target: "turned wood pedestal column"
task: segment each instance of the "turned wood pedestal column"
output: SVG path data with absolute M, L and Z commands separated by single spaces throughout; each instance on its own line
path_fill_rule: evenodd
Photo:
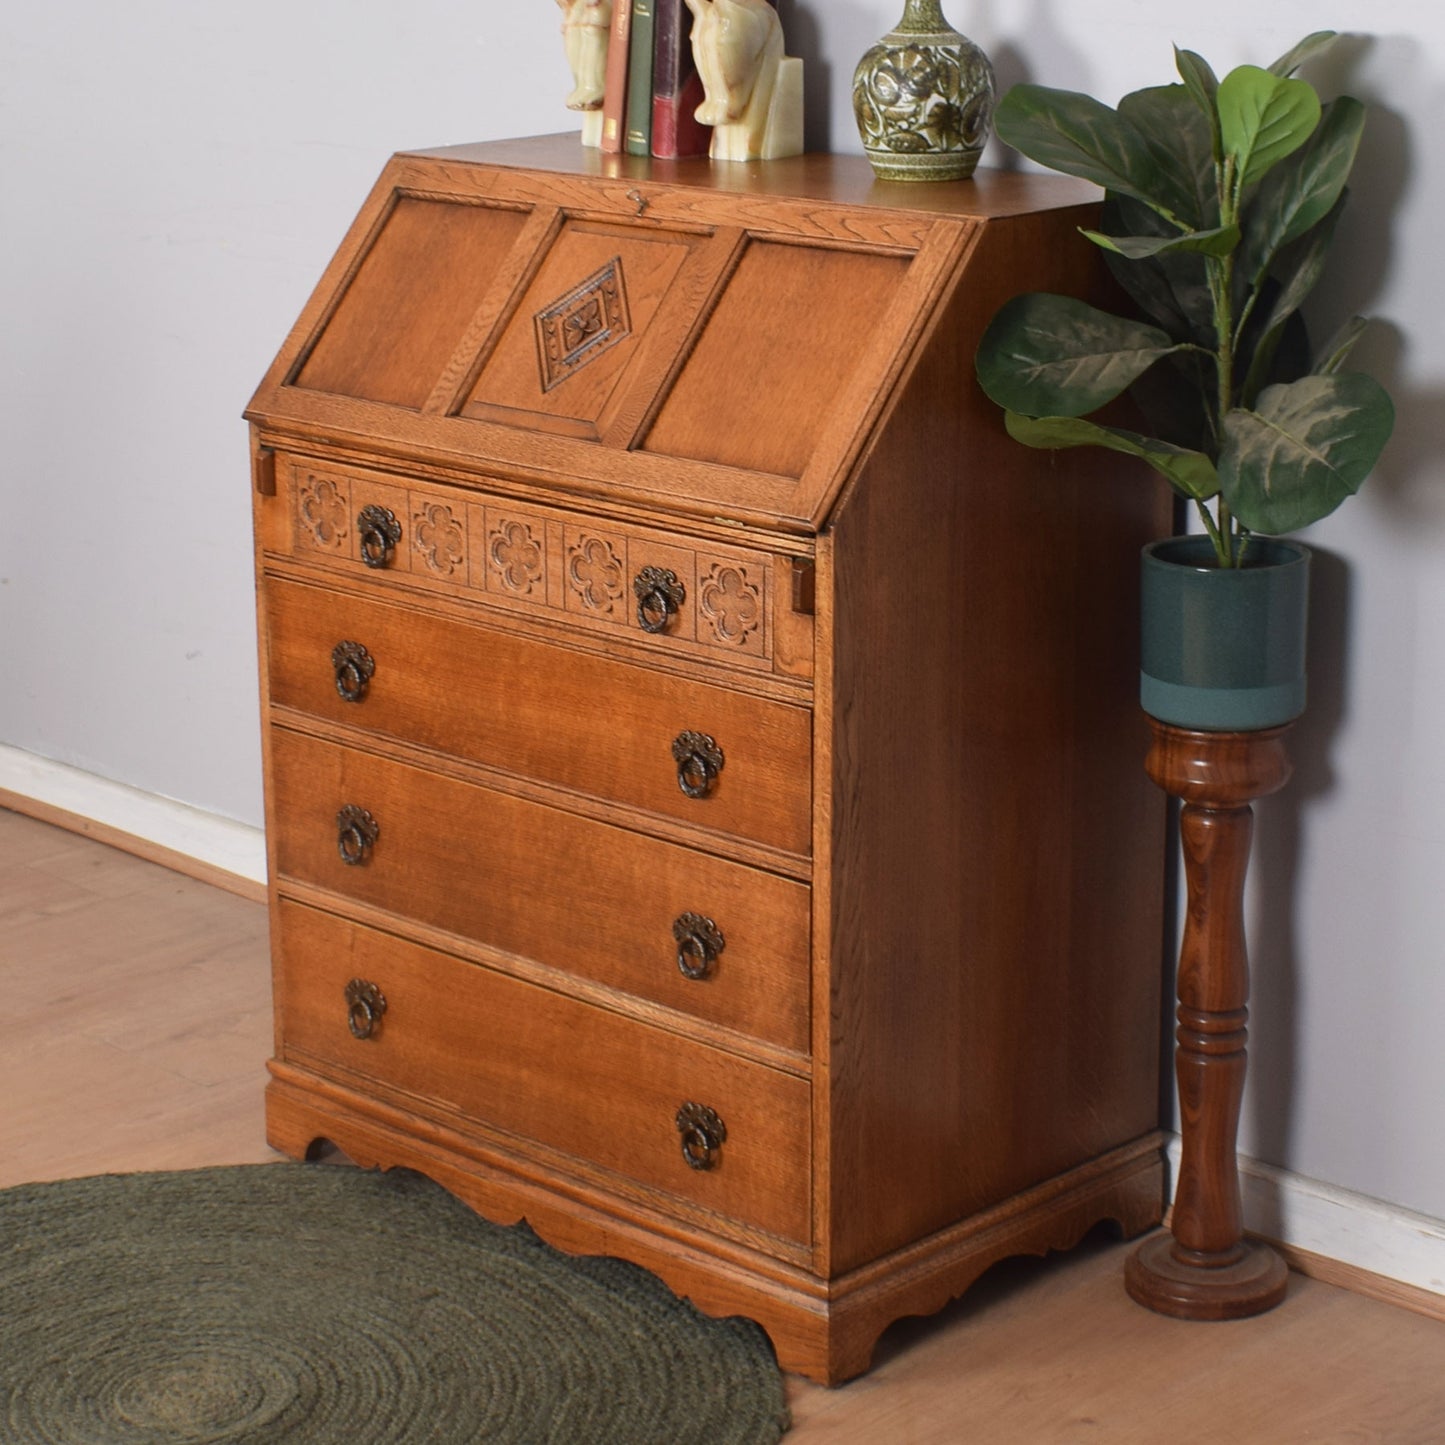
M 1281 789 L 1292 774 L 1283 739 L 1290 726 L 1252 732 L 1202 732 L 1178 728 L 1150 719 L 1154 740 L 1145 766 L 1154 783 L 1183 802 L 1180 821 L 1188 905 L 1179 962 L 1176 1067 L 1181 1116 L 1182 1152 L 1170 1233 L 1150 1238 L 1129 1258 L 1125 1284 L 1133 1299 L 1158 1312 L 1186 1319 L 1228 1319 L 1263 1313 L 1284 1299 L 1287 1271 L 1282 1259 L 1268 1246 L 1243 1239 L 1235 1142 L 1246 1070 L 1248 972 L 1242 900 L 1254 822 L 1250 802 Z

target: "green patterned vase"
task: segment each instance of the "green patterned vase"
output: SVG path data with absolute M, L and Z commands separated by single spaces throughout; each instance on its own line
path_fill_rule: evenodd
M 972 176 L 989 133 L 996 94 L 992 67 L 982 49 L 950 27 L 943 15 L 940 0 L 907 0 L 902 19 L 894 30 L 866 52 L 855 71 L 852 99 L 864 149 L 880 179 L 939 182 Z

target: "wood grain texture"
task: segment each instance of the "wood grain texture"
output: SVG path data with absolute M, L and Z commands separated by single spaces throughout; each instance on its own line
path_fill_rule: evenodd
M 595 440 L 600 437 L 608 407 L 629 365 L 635 360 L 669 292 L 678 281 L 694 247 L 705 244 L 707 237 L 652 229 L 641 235 L 636 230 L 569 218 L 556 235 L 466 403 L 465 413 L 531 429 L 571 431 Z M 598 292 L 590 288 L 543 326 L 543 318 L 599 274 L 607 276 L 617 310 L 611 318 L 597 304 Z M 556 372 L 548 368 L 547 352 L 558 352 Z M 581 354 L 570 367 L 561 363 L 574 349 Z M 539 376 L 547 387 L 539 392 Z
M 850 237 L 897 235 L 919 225 L 919 216 L 968 214 L 991 220 L 1095 201 L 1101 193 L 1090 183 L 1032 172 L 981 169 L 967 186 L 879 182 L 864 156 L 814 152 L 758 165 L 713 165 L 705 158 L 645 161 L 581 153 L 573 133 L 415 150 L 398 158 L 396 165 L 441 163 L 473 185 L 473 166 L 544 191 L 575 186 L 578 178 L 604 180 L 619 190 L 637 181 L 655 181 L 658 194 L 653 203 L 670 215 L 684 207 L 735 209 L 754 200 L 822 202 L 812 213 L 811 234 Z
M 1065 291 L 1086 285 L 1087 261 L 1067 239 L 1081 214 L 1064 211 L 1044 222 L 986 230 L 845 501 L 835 528 L 831 772 L 827 780 L 834 887 L 832 916 L 817 946 L 830 952 L 832 1268 L 843 1270 L 1152 1130 L 1156 1117 L 1164 808 L 1140 769 L 1146 736 L 1136 706 L 1134 574 L 1138 547 L 1165 527 L 1169 511 L 1160 491 L 1128 469 L 1018 449 L 971 378 L 972 349 L 999 296 L 1030 282 Z
M 980 330 L 1004 298 L 1030 286 L 1086 292 L 1097 272 L 1077 191 L 1013 180 L 853 197 L 857 169 L 825 162 L 789 167 L 798 194 L 696 168 L 631 183 L 586 157 L 572 172 L 512 168 L 506 150 L 485 157 L 398 157 L 384 179 L 397 190 L 566 217 L 526 232 L 547 258 L 504 267 L 515 289 L 499 309 L 496 284 L 445 372 L 477 377 L 468 416 L 410 415 L 370 402 L 264 383 L 251 412 L 264 443 L 300 457 L 350 457 L 341 476 L 298 462 L 291 555 L 260 502 L 272 814 L 285 951 L 272 1137 L 298 1155 L 323 1136 L 365 1163 L 437 1165 L 498 1218 L 543 1191 L 556 1239 L 597 1248 L 600 1215 L 627 1221 L 626 1250 L 710 1308 L 743 1308 L 768 1326 L 788 1366 L 835 1384 L 867 1368 L 878 1334 L 899 1314 L 937 1309 L 1003 1255 L 1067 1247 L 1106 1217 L 1138 1233 L 1162 1208 L 1157 1076 L 1164 801 L 1144 775 L 1132 653 L 1136 549 L 1168 525 L 1165 495 L 1128 470 L 1020 450 L 971 379 Z M 779 1158 L 719 1199 L 669 1181 L 638 1111 L 662 1078 L 677 1093 L 693 1078 L 736 1086 L 751 1131 L 771 1109 Z M 698 850 L 694 873 L 733 891 L 765 965 L 723 1012 L 642 975 L 688 871 L 679 844 Z M 417 1024 L 391 1062 L 337 1034 L 337 996 L 356 949 L 402 979 Z M 570 375 L 550 379 L 535 350 L 537 317 L 614 318 L 603 274 L 638 274 L 642 331 L 581 340 Z M 668 571 L 685 597 L 646 656 L 626 628 L 630 575 L 642 561 Z M 350 517 L 364 502 L 388 508 L 416 534 L 390 568 L 366 570 Z M 669 745 L 684 727 L 716 738 L 727 759 L 709 798 L 684 798 Z M 337 860 L 334 817 L 346 801 L 373 810 L 382 831 L 361 867 Z M 340 699 L 328 658 L 340 639 L 362 642 L 377 665 L 362 702 Z M 551 1065 L 565 1036 L 586 1041 L 601 1072 L 580 1096 Z M 780 676 L 702 663 L 707 629 L 762 663 L 781 658 Z M 457 1027 L 496 1016 L 508 1026 L 472 1070 Z M 510 317 L 480 364 L 466 360 L 486 314 Z M 737 525 L 754 555 L 703 542 L 701 528 Z M 559 1112 L 617 1125 L 619 1144 L 557 1121 Z M 353 231 L 346 266 L 362 265 L 376 225 Z M 742 1244 L 802 1272 L 784 1277 L 735 1251 Z M 344 509 L 305 492 L 319 476 L 347 495 Z M 344 945 L 313 920 L 351 911 Z
M 705 161 L 646 161 L 579 157 L 575 147 L 546 140 L 514 150 L 502 146 L 488 165 L 482 152 L 395 157 L 246 414 L 256 423 L 342 444 L 366 437 L 372 447 L 438 462 L 548 472 L 552 486 L 590 496 L 629 497 L 656 514 L 720 515 L 804 533 L 816 530 L 836 502 L 868 437 L 871 403 L 886 393 L 918 315 L 918 295 L 937 285 L 932 262 L 952 252 L 958 233 L 994 216 L 1027 213 L 1091 193 L 1059 178 L 985 175 L 942 196 L 915 196 L 907 186 L 876 186 L 862 158 L 811 157 L 754 167 L 713 167 Z M 454 349 L 443 357 L 428 318 L 443 304 L 434 296 L 418 309 L 418 337 L 393 348 L 415 356 L 427 380 L 309 387 L 284 384 L 316 334 L 343 338 L 350 309 L 374 311 L 345 299 L 408 248 L 387 239 L 405 205 L 407 218 L 438 206 L 464 215 L 521 216 L 516 235 L 487 261 L 489 279 L 455 302 Z M 641 255 L 688 231 L 717 236 L 670 288 L 650 334 L 638 341 L 637 362 L 608 390 L 620 357 L 588 366 L 600 394 L 588 400 L 592 381 L 565 381 L 552 401 L 564 411 L 571 405 L 561 393 L 581 385 L 574 417 L 525 425 L 526 343 L 536 300 L 554 300 L 590 274 L 580 256 L 519 299 L 566 235 L 612 227 Z M 708 460 L 750 429 L 734 427 L 705 438 L 696 396 L 643 449 L 634 446 L 648 420 L 669 408 L 668 390 L 700 334 L 713 380 L 736 367 L 741 400 L 777 420 L 759 431 L 750 465 L 722 466 Z M 739 301 L 716 296 L 740 237 L 751 237 L 750 253 L 780 257 L 774 243 L 804 244 L 819 280 L 800 287 L 780 273 L 761 308 L 746 293 L 754 268 L 744 264 Z M 494 366 L 508 402 L 500 411 L 482 397 L 461 416 L 437 410 L 453 380 Z M 747 332 L 782 325 L 786 313 L 799 343 L 747 352 Z M 904 305 L 891 305 L 877 267 L 906 270 Z M 703 326 L 716 306 L 749 320 L 739 335 Z M 418 266 L 440 296 L 454 281 L 439 262 Z M 515 337 L 515 358 L 494 349 L 498 325 Z M 519 169 L 509 162 L 526 153 L 539 157 L 537 169 Z M 574 214 L 559 232 L 534 218 Z M 523 240 L 538 251 L 529 265 L 512 252 Z M 550 412 L 539 390 L 529 412 Z M 371 336 L 369 320 L 357 334 L 358 347 Z M 513 288 L 502 302 L 503 276 Z
M 810 1031 L 806 965 L 809 943 L 808 888 L 798 883 L 672 844 L 281 729 L 272 740 L 279 875 L 371 903 L 401 918 L 410 918 L 775 1043 L 806 1056 Z M 715 921 L 725 942 L 721 953 L 705 978 L 689 979 L 678 968 L 674 921 L 691 912 Z M 375 815 L 381 831 L 364 864 L 344 865 L 337 846 L 337 813 L 354 801 Z M 455 885 L 459 866 L 467 886 Z
M 286 1060 L 327 1073 L 365 1080 L 677 1195 L 782 1239 L 806 1239 L 809 1219 L 808 1084 L 557 994 L 320 912 L 285 903 L 280 910 L 281 975 L 277 1006 L 283 1022 Z M 691 1167 L 683 1157 L 676 1116 L 689 1100 L 717 1109 L 727 1133 L 708 1168 Z M 387 1003 L 371 1037 L 356 1039 L 349 1028 L 346 989 L 353 977 L 377 984 Z
M 755 242 L 746 251 L 643 443 L 646 451 L 790 477 L 800 477 L 834 414 L 838 393 L 855 372 L 909 267 L 907 260 L 894 256 Z
M 523 212 L 403 197 L 398 201 L 298 374 L 296 385 L 419 410 L 427 399 L 527 219 Z
M 1178 975 L 1176 1074 L 1180 1104 L 1181 1160 L 1171 1217 L 1172 1237 L 1151 1241 L 1132 1257 L 1126 1278 L 1130 1295 L 1150 1308 L 1185 1319 L 1219 1320 L 1254 1315 L 1276 1307 L 1284 1299 L 1287 1272 L 1283 1261 L 1265 1245 L 1244 1239 L 1236 1143 L 1245 1079 L 1249 982 L 1244 914 L 1245 884 L 1253 826 L 1251 800 L 1279 791 L 1292 771 L 1283 742 L 1288 726 L 1248 733 L 1207 733 L 1181 729 L 1150 719 L 1153 742 L 1147 760 L 1148 775 L 1163 791 L 1184 801 L 1179 817 L 1187 896 Z
M 267 631 L 271 653 L 271 701 L 331 721 L 366 727 L 377 734 L 417 742 L 566 788 L 674 817 L 721 834 L 748 837 L 802 855 L 808 848 L 810 720 L 807 710 L 671 678 L 664 673 L 561 649 L 482 627 L 468 628 L 427 614 L 325 590 L 279 582 L 268 583 Z M 671 745 L 689 729 L 715 738 L 726 758 L 711 796 L 695 799 L 681 793 Z M 377 662 L 365 700 L 351 705 L 338 696 L 330 659 L 333 647 L 342 640 L 360 641 Z
M 751 669 L 771 670 L 775 625 L 789 627 L 786 674 L 807 677 L 812 625 L 795 604 L 790 559 L 696 538 L 681 546 L 677 535 L 601 519 L 582 512 L 525 504 L 496 494 L 387 475 L 319 459 L 283 455 L 279 486 L 285 502 L 260 513 L 265 552 L 338 571 L 371 592 L 419 587 L 443 596 L 544 616 L 563 614 L 571 624 L 625 638 L 635 646 L 674 660 L 683 655 Z M 682 598 L 657 632 L 647 632 L 640 623 L 636 584 L 646 567 L 666 567 L 682 587 Z M 400 529 L 397 543 L 385 567 L 370 567 L 362 559 L 358 515 L 367 503 L 388 507 Z M 774 566 L 789 569 L 786 613 L 776 625 L 770 607 Z

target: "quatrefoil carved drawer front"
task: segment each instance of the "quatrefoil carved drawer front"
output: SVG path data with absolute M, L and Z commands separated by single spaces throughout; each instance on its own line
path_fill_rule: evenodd
M 543 582 L 545 565 L 545 546 L 534 527 L 521 519 L 500 517 L 492 525 L 488 539 L 488 560 L 494 580 L 509 592 L 524 597 L 529 596 Z
M 609 618 L 623 618 L 625 611 L 622 605 L 625 589 L 624 544 L 617 540 L 586 532 L 577 532 L 569 539 L 567 571 L 570 608 Z
M 783 625 L 797 618 L 807 635 L 781 663 L 777 659 L 773 561 L 760 552 L 622 523 L 374 471 L 317 468 L 297 458 L 282 466 L 291 491 L 283 551 L 306 561 L 364 575 L 369 586 L 419 585 L 439 594 L 486 600 L 514 612 L 564 616 L 590 630 L 617 633 L 677 655 L 703 656 L 795 676 L 812 675 L 793 658 L 811 656 L 810 608 L 785 609 Z M 384 569 L 363 569 L 357 516 L 366 506 L 385 508 L 401 526 L 402 536 Z M 656 575 L 676 584 L 676 601 L 661 628 L 649 629 L 638 620 L 637 579 Z
M 465 576 L 467 557 L 466 518 L 447 504 L 414 496 L 412 508 L 412 544 L 428 573 L 440 577 Z
M 708 570 L 699 591 L 700 611 L 714 641 L 746 648 L 754 634 L 759 634 L 764 615 L 761 584 L 750 580 L 746 567 L 714 562 Z
M 346 479 L 306 472 L 298 477 L 295 498 L 296 536 L 303 546 L 326 553 L 343 554 L 349 544 L 350 484 Z

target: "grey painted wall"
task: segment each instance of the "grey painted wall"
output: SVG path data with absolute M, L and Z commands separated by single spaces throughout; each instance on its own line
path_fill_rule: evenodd
M 56 6 L 8 5 L 0 15 L 0 253 L 0 742 L 254 824 L 261 816 L 245 434 L 238 415 L 388 154 L 399 148 L 570 128 L 560 102 L 567 81 L 552 0 L 411 0 L 406 4 L 69 0 Z M 1445 710 L 1445 332 L 1440 240 L 1445 228 L 1445 12 L 1432 0 L 1337 0 L 1329 23 L 1359 31 L 1310 73 L 1326 90 L 1344 86 L 1372 104 L 1371 125 L 1333 271 L 1315 311 L 1324 329 L 1358 309 L 1383 318 L 1359 355 L 1391 385 L 1400 406 L 1397 439 L 1363 495 L 1308 536 L 1319 550 L 1310 711 L 1296 733 L 1297 779 L 1285 795 L 1260 807 L 1254 894 L 1254 1065 L 1240 1145 L 1267 1162 L 1445 1218 L 1445 1056 L 1437 1037 L 1445 1007 L 1438 907 L 1445 884 L 1445 754 L 1437 743 Z M 1175 39 L 1227 66 L 1269 60 L 1323 20 L 1313 0 L 1220 0 L 1210 7 L 1114 0 L 1069 7 L 1056 0 L 947 0 L 948 13 L 991 53 L 1004 83 L 1027 77 L 1116 99 L 1124 90 L 1168 80 Z M 792 51 L 808 60 L 810 145 L 854 150 L 847 86 L 858 54 L 896 20 L 902 0 L 781 0 Z

